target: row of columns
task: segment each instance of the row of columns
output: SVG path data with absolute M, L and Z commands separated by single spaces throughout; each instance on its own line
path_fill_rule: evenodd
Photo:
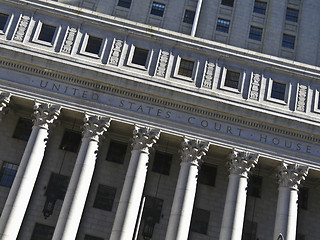
M 49 128 L 58 117 L 60 113 L 60 106 L 36 103 L 34 109 L 34 125 L 14 181 L 5 204 L 0 220 L 0 240 L 13 240 L 17 238 L 44 155 Z M 93 116 L 85 114 L 83 132 L 81 145 L 70 181 L 53 236 L 53 240 L 75 240 L 88 193 L 95 166 L 96 156 L 99 146 L 99 139 L 108 129 L 111 119 L 105 117 Z M 130 160 L 112 230 L 110 240 L 125 240 L 132 239 L 145 183 L 150 150 L 160 137 L 160 130 L 147 127 L 141 127 L 135 126 L 133 133 L 133 147 Z M 198 171 L 202 162 L 201 158 L 206 154 L 209 148 L 209 142 L 185 138 L 182 143 L 181 154 L 181 164 L 165 240 L 184 240 L 188 238 L 188 231 L 190 224 L 196 191 Z M 241 240 L 245 209 L 247 182 L 250 170 L 258 163 L 259 154 L 233 149 L 229 159 L 229 180 L 220 235 L 220 240 Z M 283 235 L 285 240 L 294 240 L 296 232 L 298 188 L 301 181 L 307 176 L 308 168 L 293 164 L 282 163 L 279 173 L 279 192 L 274 233 L 274 240 Z M 0 93 L 0 111 L 6 108 L 10 98 L 8 94 Z

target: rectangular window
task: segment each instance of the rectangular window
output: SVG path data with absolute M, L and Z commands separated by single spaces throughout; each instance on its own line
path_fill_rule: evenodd
M 234 1 L 235 0 L 222 0 L 221 3 L 222 5 L 226 5 L 227 6 L 233 7 Z
M 195 207 L 193 210 L 190 228 L 190 231 L 196 232 L 202 234 L 207 234 L 208 225 L 210 218 L 210 213 L 209 211 L 198 208 Z
M 101 238 L 89 235 L 85 235 L 84 240 L 103 240 L 105 239 Z
M 272 86 L 271 94 L 271 98 L 273 98 L 277 99 L 282 100 L 284 101 L 285 97 L 286 84 L 278 82 L 273 81 Z
M 126 8 L 130 8 L 132 0 L 119 0 L 118 5 L 118 6 Z
M 8 14 L 0 13 L 0 31 L 4 31 L 4 29 L 8 20 L 9 15 Z
M 178 75 L 185 76 L 191 78 L 192 76 L 194 65 L 194 61 L 192 61 L 184 59 L 181 58 L 178 72 Z
M 64 200 L 65 195 L 68 187 L 69 181 L 70 178 L 68 176 L 60 175 L 61 174 L 52 173 L 46 190 L 45 196 L 61 200 Z
M 215 166 L 210 165 L 206 164 L 203 164 L 200 169 L 199 173 L 199 177 L 198 180 L 200 184 L 203 184 L 211 186 L 215 186 L 215 182 L 217 170 L 217 167 Z
M 307 210 L 308 208 L 308 203 L 309 189 L 304 187 L 299 189 L 298 198 L 298 207 L 301 209 Z
M 170 171 L 170 168 L 172 160 L 172 155 L 170 154 L 164 153 L 157 151 L 156 151 L 153 164 L 152 171 L 155 172 L 166 175 L 169 175 Z
M 283 36 L 282 43 L 282 47 L 293 49 L 294 49 L 295 41 L 295 36 L 291 36 L 291 35 L 284 34 Z
M 112 211 L 112 208 L 116 192 L 116 188 L 111 187 L 100 184 L 99 184 L 93 207 L 96 208 L 108 211 Z
M 257 224 L 258 223 L 247 220 L 245 220 L 244 223 L 242 236 L 242 240 L 256 240 L 257 230 Z
M 135 46 L 133 57 L 131 62 L 138 65 L 144 66 L 146 65 L 147 57 L 148 59 L 149 50 L 136 47 Z
M 37 223 L 36 223 L 31 239 L 34 240 L 51 240 L 53 236 L 54 231 L 54 227 L 49 226 Z
M 0 185 L 3 186 L 11 188 L 9 187 L 11 187 L 18 169 L 19 166 L 18 165 L 7 162 L 3 162 L 0 174 Z
M 42 24 L 40 32 L 38 36 L 38 40 L 39 40 L 51 43 L 53 40 L 54 35 L 56 30 L 56 27 L 54 26 L 48 25 L 46 24 Z
M 249 38 L 254 40 L 261 41 L 262 37 L 262 35 L 263 29 L 261 28 L 256 27 L 252 26 L 250 28 Z
M 74 153 L 78 152 L 81 140 L 81 133 L 71 130 L 65 130 L 60 146 L 60 149 L 67 151 L 76 152 Z
M 111 141 L 110 143 L 108 152 L 106 160 L 118 163 L 123 164 L 125 157 L 127 148 L 127 144 L 125 143 L 118 142 L 114 141 Z
M 230 24 L 230 21 L 228 20 L 221 19 L 219 18 L 217 22 L 216 30 L 222 32 L 228 33 Z
M 32 128 L 33 124 L 31 119 L 21 118 L 19 118 L 18 122 L 15 129 L 13 136 L 13 138 L 16 138 L 21 140 L 28 141 L 29 138 L 32 131 Z
M 184 23 L 193 24 L 195 13 L 194 11 L 189 10 L 185 10 L 184 18 L 183 21 Z
M 256 13 L 262 14 L 265 15 L 266 11 L 267 2 L 266 4 L 266 2 L 256 1 L 255 0 L 253 12 Z
M 289 21 L 294 22 L 298 22 L 298 20 L 299 10 L 288 8 L 287 7 L 286 16 L 286 20 Z
M 262 179 L 262 178 L 263 177 L 255 175 L 251 175 L 249 179 L 248 188 L 247 192 L 249 197 L 250 196 L 260 198 L 261 198 Z
M 154 2 L 153 2 L 152 6 L 151 11 L 150 13 L 154 15 L 162 17 L 164 13 L 165 5 L 160 3 Z
M 239 85 L 240 77 L 240 73 L 238 72 L 233 71 L 229 70 L 228 69 L 226 75 L 225 79 L 224 86 L 236 89 L 238 89 Z
M 99 54 L 103 39 L 98 37 L 96 37 L 89 35 L 88 38 L 87 44 L 85 49 L 85 53 L 86 52 L 94 54 Z

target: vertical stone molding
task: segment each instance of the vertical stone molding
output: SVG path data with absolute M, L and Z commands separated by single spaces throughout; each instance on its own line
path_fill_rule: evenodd
M 121 53 L 123 45 L 123 41 L 118 39 L 115 39 L 114 42 L 113 47 L 111 51 L 111 55 L 109 59 L 109 64 L 113 65 L 118 66 L 119 61 L 121 56 Z
M 71 54 L 72 48 L 74 44 L 75 36 L 76 38 L 77 29 L 72 27 L 72 28 L 69 27 L 66 34 L 67 35 L 65 41 L 64 39 L 63 45 L 61 49 L 61 52 L 68 53 L 66 54 Z
M 161 50 L 159 59 L 158 64 L 156 71 L 156 76 L 165 77 L 169 60 L 170 54 L 169 52 Z
M 34 125 L 22 158 L 15 178 L 4 207 L 0 220 L 0 239 L 5 240 L 15 240 L 17 236 L 21 226 L 36 180 L 43 158 L 46 146 L 46 141 L 48 137 L 48 133 L 49 127 L 60 114 L 60 107 L 55 105 L 47 104 L 42 104 L 36 103 L 34 109 Z
M 219 240 L 241 240 L 245 210 L 246 200 L 246 191 L 248 183 L 247 181 L 250 170 L 256 165 L 258 161 L 259 155 L 255 153 L 251 153 L 247 151 L 240 151 L 233 149 L 230 155 L 229 166 L 230 175 L 229 176 L 229 180 L 225 204 L 220 235 Z
M 279 193 L 278 197 L 276 217 L 274 231 L 274 239 L 276 239 L 281 233 L 285 240 L 296 240 L 296 230 L 297 220 L 298 204 L 297 206 L 298 198 L 298 192 L 300 184 L 304 180 L 308 173 L 309 167 L 301 166 L 297 164 L 289 164 L 282 162 L 279 168 L 278 178 L 279 186 Z
M 99 144 L 99 140 L 101 137 L 107 130 L 110 125 L 110 118 L 108 118 L 97 116 L 91 116 L 86 114 L 84 118 L 83 134 L 81 145 L 66 194 L 59 216 L 53 237 L 54 240 L 70 240 L 75 239 L 78 229 L 85 204 L 91 181 L 93 176 Z
M 252 76 L 252 78 L 250 92 L 250 99 L 258 100 L 259 98 L 259 94 L 261 78 L 261 75 L 256 73 L 253 73 Z
M 215 64 L 210 62 L 207 62 L 206 65 L 205 73 L 203 77 L 202 87 L 210 89 L 212 88 L 213 79 L 214 75 Z
M 7 107 L 10 101 L 11 94 L 6 92 L 0 92 L 0 122 L 4 116 L 7 112 Z
M 160 130 L 147 127 L 141 127 L 135 126 L 133 133 L 133 148 L 131 152 L 131 156 L 125 180 L 116 214 L 110 238 L 110 240 L 125 240 L 132 239 L 134 234 L 134 230 L 139 210 L 146 178 L 147 168 L 149 160 L 149 153 L 150 149 L 160 137 Z
M 298 93 L 298 97 L 296 106 L 296 110 L 298 111 L 305 112 L 307 97 L 307 93 L 308 87 L 304 85 L 299 84 Z
M 179 173 L 178 179 L 171 211 L 165 240 L 170 240 L 187 239 L 188 237 L 192 213 L 196 191 L 197 183 L 198 169 L 202 162 L 202 158 L 207 152 L 209 148 L 209 142 L 205 141 L 184 139 L 182 143 L 181 156 L 181 165 Z

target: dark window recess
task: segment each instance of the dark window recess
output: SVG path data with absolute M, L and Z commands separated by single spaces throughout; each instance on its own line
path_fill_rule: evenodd
M 11 188 L 9 187 L 11 187 L 18 169 L 19 166 L 18 165 L 7 162 L 3 162 L 0 174 L 0 185 L 3 186 Z
M 231 71 L 232 70 L 227 70 L 226 76 L 225 79 L 224 86 L 230 87 L 231 88 L 238 89 L 239 86 L 240 74 L 239 72 Z
M 31 133 L 33 124 L 31 119 L 19 118 L 18 122 L 15 129 L 13 136 L 13 138 L 16 138 L 21 140 L 28 141 L 29 138 Z
M 87 44 L 85 49 L 85 53 L 86 52 L 94 54 L 99 54 L 103 39 L 98 37 L 96 37 L 89 35 L 88 38 Z
M 78 152 L 79 147 L 81 140 L 81 133 L 70 130 L 65 130 L 60 147 L 60 149 L 67 151 L 76 152 L 74 153 Z
M 147 65 L 146 64 L 146 63 L 148 56 L 149 50 L 140 48 L 139 47 L 135 47 L 133 56 L 132 61 L 132 63 L 137 64 L 143 66 Z
M 103 210 L 110 211 L 112 210 L 112 208 L 116 192 L 116 188 L 111 187 L 99 184 L 97 192 L 93 206 L 94 208 L 98 208 Z
M 267 4 L 266 2 L 256 1 L 255 0 L 253 12 L 265 15 L 266 11 Z
M 227 6 L 233 7 L 234 1 L 235 0 L 222 0 L 221 3 L 222 5 L 226 5 Z
M 54 227 L 49 226 L 37 223 L 35 225 L 31 239 L 32 240 L 51 240 L 53 236 L 54 231 Z
M 298 207 L 301 209 L 307 210 L 308 208 L 308 203 L 309 189 L 307 188 L 301 188 L 300 190 L 299 188 L 298 201 Z
M 295 41 L 295 36 L 291 36 L 291 35 L 284 34 L 283 36 L 282 43 L 282 47 L 293 49 L 294 49 Z
M 185 59 L 181 59 L 180 62 L 178 73 L 178 75 L 180 75 L 184 76 L 189 77 L 191 78 L 192 76 L 194 65 L 194 61 L 187 60 Z
M 199 174 L 198 182 L 201 184 L 209 185 L 211 186 L 215 186 L 215 183 L 217 171 L 217 167 L 215 166 L 210 165 L 206 164 L 203 164 L 200 169 Z
M 153 164 L 152 171 L 155 172 L 166 175 L 169 175 L 170 171 L 170 168 L 172 160 L 172 155 L 170 154 L 160 152 L 156 151 Z
M 320 95 L 319 93 L 318 104 L 318 109 L 320 109 Z
M 3 31 L 7 22 L 9 16 L 8 14 L 0 13 L 0 30 L 1 30 Z
M 51 43 L 53 39 L 56 29 L 56 27 L 54 26 L 49 25 L 45 24 L 42 24 L 41 29 L 39 34 L 38 39 L 39 40 Z
M 251 25 L 249 36 L 249 38 L 257 41 L 261 41 L 262 37 L 262 35 L 263 29 L 261 28 L 256 27 L 252 26 Z
M 161 199 L 149 196 L 146 196 L 144 208 L 142 218 L 144 221 L 142 233 L 142 236 L 146 239 L 151 239 L 152 237 L 155 224 L 160 222 L 161 214 L 162 210 L 163 200 Z
M 247 192 L 248 196 L 257 197 L 257 198 L 261 198 L 262 181 L 262 177 L 260 176 L 255 175 L 251 175 L 249 179 L 248 188 Z
M 228 20 L 221 19 L 219 18 L 217 22 L 216 30 L 222 32 L 228 33 L 230 24 L 230 21 Z
M 242 236 L 242 240 L 256 240 L 257 228 L 257 224 L 258 223 L 247 220 L 245 220 L 244 223 Z
M 183 22 L 190 24 L 193 24 L 194 19 L 195 15 L 195 12 L 190 10 L 185 10 L 185 12 Z
M 297 240 L 306 240 L 306 236 L 302 234 L 298 233 L 296 239 Z
M 118 2 L 118 6 L 120 6 L 126 8 L 130 8 L 132 0 L 119 0 Z
M 281 83 L 273 81 L 271 94 L 271 98 L 279 99 L 280 100 L 284 100 L 285 98 L 285 94 L 286 84 Z
M 298 20 L 299 10 L 288 8 L 287 7 L 286 16 L 286 20 L 289 21 L 294 22 L 298 22 Z
M 165 5 L 160 3 L 154 2 L 153 2 L 152 6 L 151 11 L 150 13 L 154 15 L 162 17 L 164 13 Z
M 126 153 L 127 148 L 127 144 L 125 143 L 118 142 L 114 141 L 111 141 L 110 143 L 108 152 L 106 160 L 122 164 L 124 161 Z
M 190 231 L 199 233 L 203 234 L 207 234 L 208 225 L 210 217 L 210 213 L 209 211 L 194 207 L 192 215 L 190 230 Z
M 56 201 L 59 199 L 59 200 L 63 200 L 65 196 L 68 187 L 69 181 L 69 177 L 67 176 L 62 175 L 54 173 L 52 173 L 46 190 L 45 195 L 47 197 L 43 210 L 43 214 L 45 218 L 47 218 L 51 215 L 52 215 Z
M 89 235 L 85 235 L 84 240 L 105 240 L 102 238 Z

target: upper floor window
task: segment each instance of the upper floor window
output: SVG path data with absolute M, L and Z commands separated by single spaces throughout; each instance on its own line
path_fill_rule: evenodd
M 286 20 L 289 21 L 294 22 L 298 22 L 298 20 L 299 10 L 288 8 L 287 7 L 286 16 Z
M 195 15 L 195 12 L 191 10 L 185 10 L 185 12 L 183 22 L 190 24 L 193 24 L 194 19 Z
M 298 207 L 301 209 L 307 210 L 308 208 L 308 203 L 309 189 L 304 187 L 299 189 L 298 198 Z
M 230 24 L 230 21 L 229 20 L 221 19 L 219 18 L 217 22 L 216 30 L 222 32 L 228 33 Z
M 56 28 L 57 27 L 46 24 L 43 23 L 37 39 L 45 42 L 52 43 L 56 30 Z
M 52 173 L 47 187 L 45 195 L 50 198 L 54 198 L 56 199 L 63 200 L 65 196 L 68 187 L 69 181 L 69 177 L 67 176 L 61 175 L 56 173 Z
M 4 13 L 0 13 L 0 31 L 4 31 L 5 29 L 5 27 L 9 17 L 9 15 Z
M 235 0 L 222 0 L 221 3 L 222 5 L 226 5 L 227 6 L 233 7 L 234 1 Z
M 113 204 L 116 192 L 116 188 L 111 187 L 100 184 L 99 184 L 93 207 L 108 211 L 111 211 L 112 209 Z
M 291 35 L 284 34 L 283 36 L 282 43 L 282 47 L 293 49 L 294 49 L 295 41 L 295 36 L 291 36 Z
M 118 6 L 120 6 L 126 8 L 130 8 L 132 0 L 119 0 L 118 2 Z
M 202 184 L 210 185 L 211 186 L 215 186 L 215 182 L 217 170 L 217 167 L 212 165 L 204 164 L 203 164 L 200 169 L 199 173 L 199 177 L 198 182 Z
M 251 175 L 249 179 L 247 194 L 248 192 L 248 196 L 252 196 L 254 197 L 261 198 L 262 179 L 262 178 L 263 177 L 255 175 Z
M 256 0 L 254 4 L 254 7 L 253 12 L 265 15 L 267 3 L 266 2 L 258 1 Z
M 28 141 L 29 138 L 31 133 L 33 124 L 31 119 L 21 118 L 19 118 L 18 122 L 15 129 L 13 136 L 13 138 L 16 138 L 21 140 Z
M 239 85 L 240 77 L 240 72 L 232 71 L 228 69 L 226 75 L 225 79 L 224 86 L 236 89 L 238 89 Z
M 53 236 L 54 230 L 56 228 L 42 224 L 36 223 L 36 225 L 35 225 L 31 239 L 47 240 L 51 240 Z
M 286 84 L 274 81 L 273 81 L 272 85 L 271 94 L 271 98 L 274 98 L 279 100 L 283 100 L 283 101 L 285 100 L 285 96 Z
M 111 141 L 110 143 L 108 152 L 106 160 L 122 164 L 124 161 L 126 153 L 127 147 L 127 145 L 128 144 L 115 141 Z
M 245 220 L 244 222 L 242 236 L 241 240 L 250 240 L 257 239 L 256 234 L 257 236 L 257 224 L 256 222 L 248 221 L 250 220 Z
M 187 77 L 190 77 L 191 79 L 192 75 L 194 66 L 194 61 L 192 61 L 185 59 L 181 58 L 179 67 L 178 74 L 179 75 Z
M 18 169 L 19 166 L 18 165 L 7 162 L 3 162 L 0 174 L 0 185 L 3 186 L 11 188 L 9 187 L 11 187 Z
M 85 235 L 84 240 L 105 240 L 102 238 L 89 235 Z
M 89 34 L 87 44 L 85 49 L 85 53 L 86 52 L 94 54 L 99 54 L 100 50 L 103 40 L 102 38 L 97 37 L 90 35 Z
M 60 149 L 67 151 L 76 152 L 74 153 L 78 152 L 81 140 L 81 134 L 80 132 L 76 132 L 72 130 L 65 130 L 60 146 Z
M 152 171 L 155 172 L 166 175 L 169 175 L 170 171 L 170 168 L 172 160 L 172 155 L 170 154 L 164 153 L 157 151 L 156 151 L 153 164 Z
M 133 55 L 132 60 L 131 62 L 138 65 L 145 66 L 148 58 L 149 51 L 148 49 L 138 48 L 140 47 L 135 47 Z
M 195 207 L 193 210 L 190 228 L 190 232 L 191 231 L 203 234 L 207 234 L 208 225 L 210 218 L 210 212 L 206 210 Z
M 165 5 L 160 3 L 154 2 L 153 2 L 151 10 L 151 14 L 162 17 L 164 13 Z
M 262 37 L 262 35 L 263 29 L 258 27 L 251 26 L 250 29 L 249 38 L 257 41 L 261 41 Z

